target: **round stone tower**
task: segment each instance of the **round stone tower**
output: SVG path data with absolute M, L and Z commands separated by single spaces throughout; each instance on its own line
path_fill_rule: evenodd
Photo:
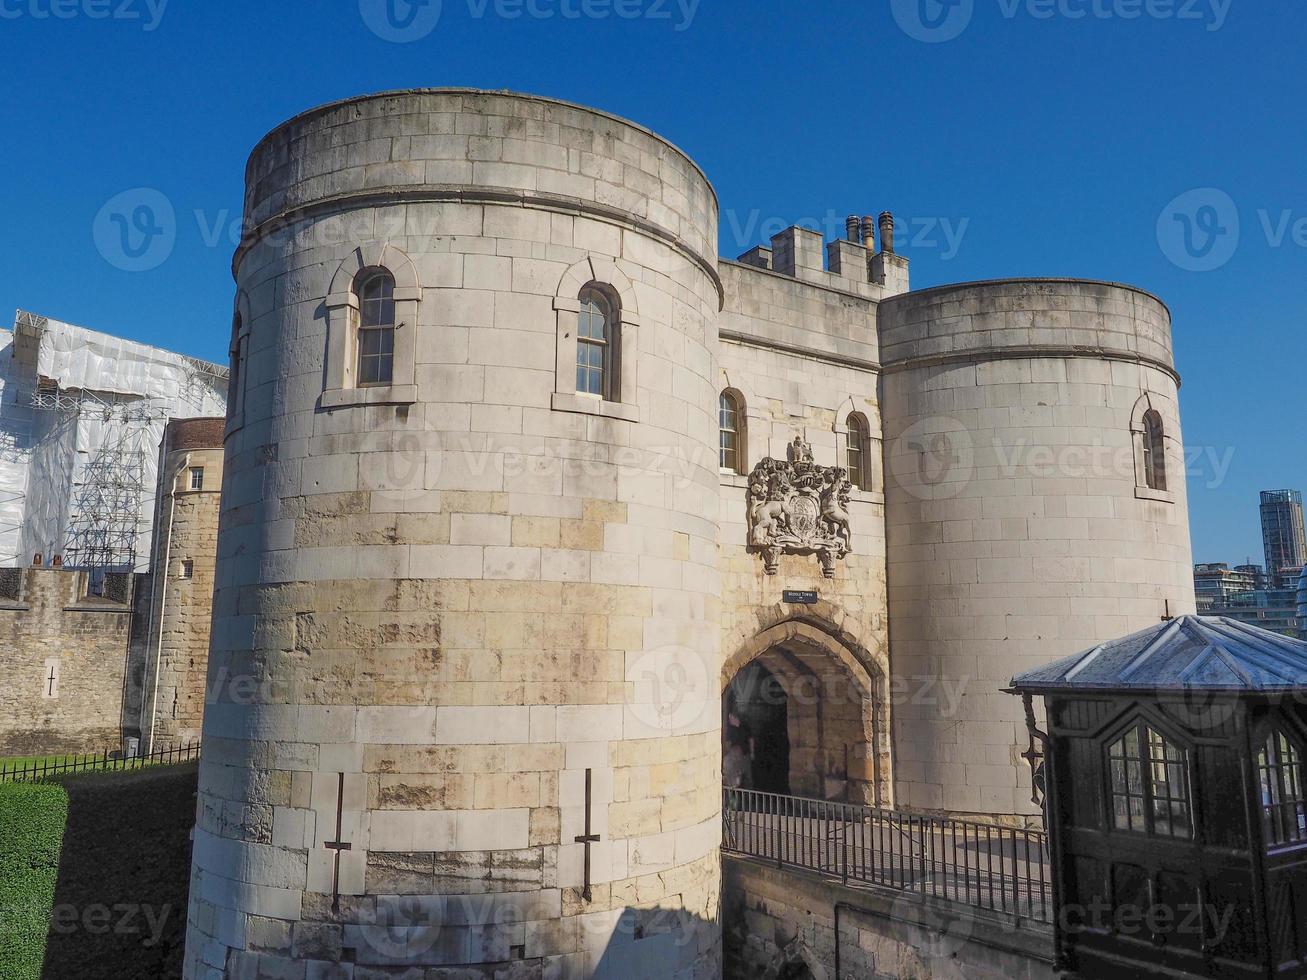
M 678 149 L 641 127 L 590 109 L 534 97 L 460 90 L 418 90 L 354 99 L 302 114 L 264 138 L 247 165 L 246 238 L 233 260 L 238 288 L 218 574 L 186 960 L 186 977 L 717 977 L 721 968 L 717 917 L 720 784 L 717 505 L 716 197 L 701 171 Z
M 199 739 L 204 711 L 219 514 L 224 458 L 224 420 L 218 417 L 170 420 L 164 432 L 157 492 L 157 531 L 152 544 L 150 607 L 142 697 L 142 738 L 146 749 Z
M 890 646 L 894 674 L 911 692 L 894 703 L 894 745 L 900 806 L 990 815 L 1032 814 L 1027 728 L 1020 701 L 1002 692 L 1014 674 L 1194 609 L 1184 464 L 1168 311 L 1159 300 L 1130 286 L 1071 280 L 1027 280 L 963 284 L 908 293 L 883 302 L 879 311 L 883 379 Z

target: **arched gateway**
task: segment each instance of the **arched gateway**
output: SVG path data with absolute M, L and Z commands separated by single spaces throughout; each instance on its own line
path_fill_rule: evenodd
M 883 675 L 869 651 L 816 615 L 787 619 L 761 630 L 725 661 L 721 678 L 723 717 L 723 772 L 727 783 L 768 792 L 873 805 L 887 805 L 891 799 L 888 754 L 881 742 L 886 728 Z

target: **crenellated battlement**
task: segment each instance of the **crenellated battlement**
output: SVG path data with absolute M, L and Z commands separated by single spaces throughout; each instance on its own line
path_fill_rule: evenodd
M 894 218 L 891 212 L 881 212 L 880 217 L 850 215 L 846 220 L 846 232 L 843 238 L 824 243 L 821 231 L 796 225 L 785 229 L 772 237 L 770 246 L 756 246 L 738 257 L 739 262 L 819 285 L 860 293 L 868 292 L 867 287 L 881 287 L 882 293 L 877 299 L 900 294 L 909 291 L 908 260 L 895 252 Z M 881 240 L 877 249 L 877 231 Z

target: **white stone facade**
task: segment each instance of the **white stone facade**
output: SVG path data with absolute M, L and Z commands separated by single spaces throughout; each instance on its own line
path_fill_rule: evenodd
M 298 116 L 260 143 L 247 168 L 249 237 L 237 253 L 233 375 L 186 965 L 188 978 L 714 977 L 720 974 L 719 874 L 722 690 L 740 668 L 761 657 L 791 693 L 791 759 L 806 795 L 1007 815 L 1022 813 L 1019 704 L 991 692 L 1038 652 L 1045 659 L 1193 604 L 1166 310 L 1124 287 L 1012 285 L 906 295 L 907 261 L 873 241 L 823 244 L 818 234 L 794 228 L 735 263 L 716 258 L 717 200 L 705 177 L 683 153 L 640 127 L 582 107 L 526 96 L 438 89 L 351 100 Z M 1133 412 L 1145 392 L 1166 420 L 1173 490 L 1137 496 L 1133 478 L 1019 483 L 985 460 L 965 490 L 929 507 L 909 474 L 895 484 L 903 435 L 954 425 L 978 445 L 1013 428 L 1055 449 L 1102 438 L 1131 448 Z M 826 576 L 813 554 L 786 553 L 770 575 L 750 542 L 750 471 L 806 442 L 816 465 L 850 467 L 849 416 L 866 426 L 859 480 L 842 507 L 850 550 Z M 393 364 L 385 384 L 361 385 L 361 286 L 379 269 L 394 281 Z M 609 310 L 603 396 L 577 390 L 579 327 L 592 286 Z M 719 394 L 729 389 L 742 410 L 741 457 L 732 473 L 719 468 Z M 916 674 L 968 685 L 959 711 L 927 710 Z M 1078 312 L 1097 326 L 1094 348 L 1072 336 Z M 985 509 L 1001 492 L 1028 507 L 990 515 Z M 968 629 L 984 625 L 982 647 L 967 648 Z M 817 593 L 808 603 L 786 601 L 786 589 Z M 1026 321 L 1009 336 L 994 323 Z

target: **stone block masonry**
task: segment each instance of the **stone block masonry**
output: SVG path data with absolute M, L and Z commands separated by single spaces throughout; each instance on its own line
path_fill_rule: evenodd
M 127 575 L 114 579 L 113 599 L 87 596 L 87 573 L 50 568 L 8 569 L 0 580 L 6 587 L 0 598 L 0 672 L 6 680 L 0 687 L 0 756 L 20 756 L 121 750 L 121 713 L 129 634 L 132 616 L 132 590 L 143 577 Z
M 137 726 L 146 748 L 199 740 L 207 692 L 206 686 L 224 456 L 222 447 L 225 424 L 223 418 L 175 419 L 167 427 L 161 449 L 157 497 L 156 520 L 146 612 L 138 627 L 138 641 L 133 651 L 133 672 L 141 677 L 140 709 Z
M 939 980 L 1054 980 L 1052 929 L 1028 924 L 1018 928 L 1010 918 L 887 891 L 851 888 L 818 874 L 777 869 L 747 858 L 727 854 L 723 859 L 724 894 L 723 925 L 726 935 L 725 980 L 799 976 Z

